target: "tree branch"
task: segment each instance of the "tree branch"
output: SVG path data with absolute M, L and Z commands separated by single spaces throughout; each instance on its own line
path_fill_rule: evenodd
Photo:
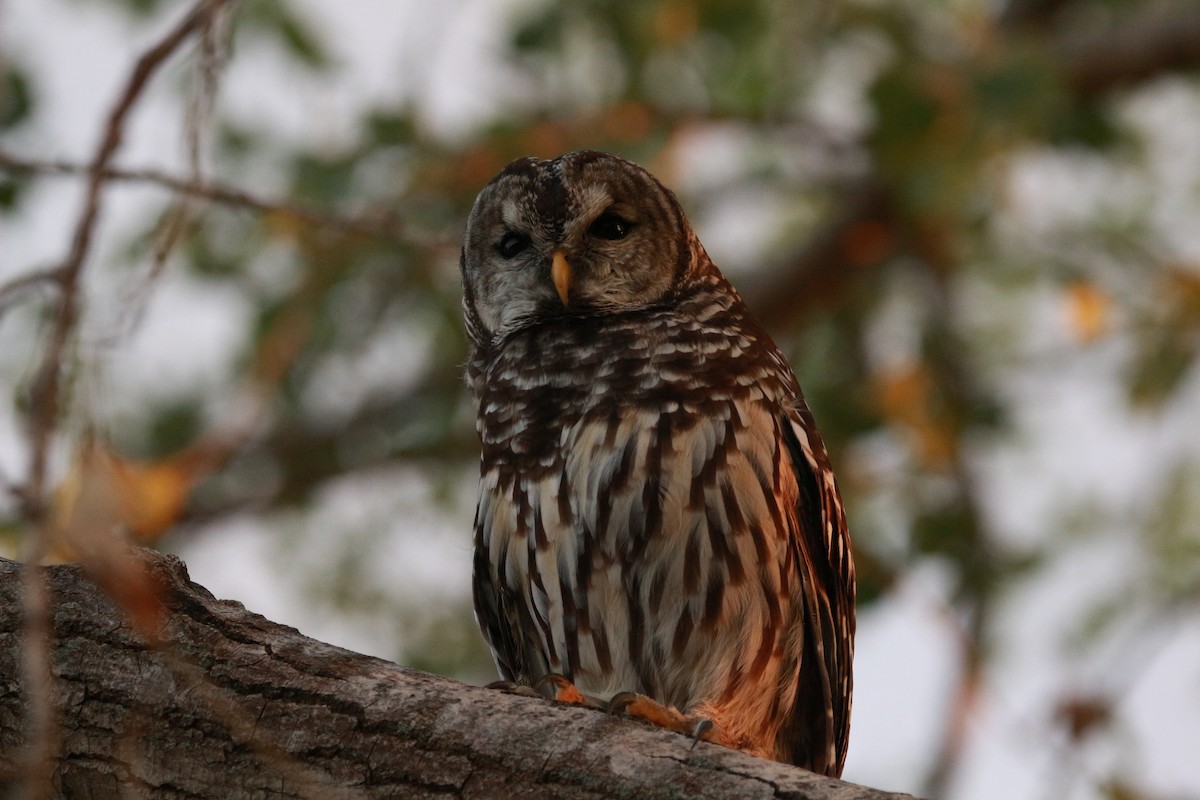
M 1200 9 L 1194 2 L 1177 5 L 1148 4 L 1122 16 L 1119 23 L 1102 32 L 1066 36 L 1058 47 L 1069 87 L 1080 97 L 1092 97 L 1175 70 L 1200 68 Z
M 169 58 L 226 0 L 199 0 L 176 26 L 139 58 L 110 113 L 99 145 L 89 166 L 83 208 L 77 220 L 68 254 L 56 271 L 60 288 L 57 307 L 45 350 L 30 391 L 30 414 L 28 422 L 30 460 L 24 497 L 26 517 L 37 525 L 41 523 L 45 509 L 44 491 L 49 441 L 55 428 L 59 410 L 66 349 L 75 329 L 80 312 L 79 277 L 88 254 L 101 209 L 102 190 L 106 172 L 123 139 L 126 120 L 151 78 Z
M 16 301 L 23 295 L 33 290 L 47 286 L 57 286 L 61 280 L 57 271 L 52 269 L 42 269 L 33 271 L 13 279 L 6 283 L 0 285 L 0 314 L 4 311 L 9 304 Z
M 1080 99 L 1088 99 L 1175 70 L 1200 68 L 1200 7 L 1195 3 L 1149 3 L 1135 6 L 1103 29 L 1053 31 L 1055 17 L 1078 2 L 1074 0 L 1012 0 L 999 20 L 1008 27 L 1031 28 L 1048 41 L 1070 90 Z M 812 237 L 797 246 L 796 251 L 743 282 L 742 292 L 760 320 L 770 329 L 792 326 L 817 304 L 837 305 L 857 280 L 892 254 L 899 241 L 898 223 L 908 222 L 905 209 L 897 207 L 888 184 L 879 174 L 869 174 L 847 187 L 835 217 Z
M 136 556 L 156 584 L 167 622 L 157 644 L 149 645 L 102 591 L 74 565 L 45 568 L 53 627 L 53 665 L 58 681 L 59 750 L 54 754 L 53 794 L 61 796 L 219 797 L 225 800 L 269 794 L 282 797 L 431 797 L 612 798 L 655 797 L 895 800 L 902 796 L 860 787 L 701 742 L 692 751 L 686 737 L 600 712 L 468 686 L 323 644 L 245 610 L 239 603 L 217 600 L 190 580 L 180 560 L 145 550 Z M 19 755 L 24 747 L 22 687 L 11 678 L 0 682 L 0 793 L 16 788 Z M 0 676 L 18 675 L 20 565 L 0 558 Z
M 102 176 L 109 181 L 145 184 L 162 188 L 184 196 L 262 214 L 275 214 L 293 219 L 300 223 L 354 235 L 365 236 L 399 243 L 433 247 L 444 247 L 449 243 L 445 238 L 424 236 L 402 224 L 395 218 L 380 212 L 359 216 L 341 216 L 298 204 L 267 199 L 238 188 L 184 178 L 158 169 L 129 169 L 109 166 L 102 171 Z M 89 167 L 68 161 L 24 158 L 0 149 L 0 167 L 14 173 L 76 177 L 89 174 Z

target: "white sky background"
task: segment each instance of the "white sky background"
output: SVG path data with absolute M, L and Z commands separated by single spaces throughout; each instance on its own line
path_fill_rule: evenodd
M 1129 650 L 1152 657 L 1123 671 L 1134 676 L 1118 710 L 1122 747 L 1088 749 L 1081 765 L 1061 767 L 1047 707 L 1072 686 L 1084 691 L 1109 680 L 1124 643 L 1140 644 L 1135 626 L 1087 658 L 1063 644 L 1084 610 L 1141 567 L 1124 531 L 1116 530 L 1067 543 L 1061 556 L 1016 589 L 1001 608 L 995 665 L 989 675 L 953 798 L 1097 798 L 1099 789 L 1085 781 L 1058 786 L 1062 774 L 1104 775 L 1112 764 L 1165 797 L 1200 797 L 1200 633 L 1194 615 L 1157 645 Z M 270 52 L 238 52 L 222 82 L 222 110 L 285 137 L 317 144 L 344 141 L 364 104 L 417 96 L 431 130 L 455 136 L 519 96 L 499 58 L 509 1 L 346 0 L 337 4 L 306 0 L 301 6 L 340 65 L 332 75 L 299 76 Z M 1200 382 L 1194 374 L 1171 407 L 1139 417 L 1129 415 L 1120 388 L 1125 345 L 1117 340 L 1070 359 L 1048 355 L 1074 346 L 1057 298 L 1048 287 L 1028 299 L 1027 359 L 999 376 L 1013 393 L 1018 433 L 1013 444 L 987 450 L 979 465 L 996 529 L 1012 544 L 1038 540 L 1056 508 L 1090 500 L 1114 509 L 1134 509 L 1161 476 L 1145 468 L 1178 453 L 1200 454 Z M 389 620 L 358 615 L 347 620 L 311 598 L 311 578 L 331 557 L 321 533 L 336 519 L 352 539 L 357 531 L 383 526 L 390 534 L 370 560 L 377 581 L 402 597 L 468 596 L 471 481 L 465 479 L 458 513 L 433 509 L 422 477 L 404 470 L 339 483 L 322 491 L 316 515 L 266 525 L 254 518 L 238 519 L 190 540 L 183 553 L 194 579 L 216 593 L 319 638 L 388 657 L 400 646 Z M 947 615 L 949 580 L 932 562 L 912 572 L 890 598 L 859 618 L 854 721 L 846 779 L 887 789 L 917 791 L 937 738 L 954 671 L 956 620 Z M 3 142 L 14 153 L 84 162 L 96 143 L 101 120 L 137 54 L 162 26 L 131 26 L 102 6 L 59 0 L 11 0 L 0 6 L 0 48 L 18 54 L 39 80 L 37 124 Z M 144 321 L 130 342 L 113 352 L 97 352 L 103 368 L 87 385 L 98 407 L 118 413 L 136 394 L 171 385 L 221 382 L 248 308 L 243 300 L 174 274 L 156 288 Z M 24 215 L 0 221 L 0 281 L 63 256 L 80 202 L 80 184 L 67 180 L 41 181 Z M 1081 181 L 1115 184 L 1092 164 L 1032 153 L 1012 174 L 1013 210 L 1008 224 L 1025 229 L 1078 208 L 1081 196 L 1104 198 L 1106 191 L 1080 192 Z M 89 273 L 98 302 L 88 323 L 93 334 L 109 330 L 119 315 L 107 265 L 163 198 L 158 192 L 122 189 L 111 193 Z M 1166 83 L 1134 101 L 1137 114 L 1162 132 L 1163 179 L 1200 171 L 1200 106 L 1196 94 Z M 174 90 L 179 67 L 160 77 L 137 113 L 119 164 L 181 169 L 183 162 Z M 1196 208 L 1185 186 L 1172 188 L 1156 212 L 1179 239 L 1172 248 L 1200 260 L 1197 216 L 1174 219 L 1180 208 Z M 21 373 L 28 345 L 14 339 L 22 320 L 12 314 L 0 320 L 0 381 Z M 8 403 L 0 405 L 0 471 L 17 477 L 24 463 Z M 702 226 L 700 231 L 719 263 L 722 247 L 737 248 L 738 234 Z M 983 286 L 967 292 L 966 306 L 985 318 L 993 298 Z M 712 224 L 738 228 L 738 207 L 714 215 Z M 720 173 L 722 146 L 716 142 L 706 150 Z M 254 191 L 271 194 L 269 167 Z M 444 533 L 414 540 L 410 530 Z

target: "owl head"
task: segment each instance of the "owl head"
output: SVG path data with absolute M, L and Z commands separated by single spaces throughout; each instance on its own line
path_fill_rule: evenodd
M 475 344 L 491 341 L 532 322 L 548 318 L 617 313 L 656 304 L 686 278 L 701 251 L 674 195 L 642 167 L 610 154 L 580 150 L 552 160 L 522 158 L 507 165 L 479 194 L 467 222 L 461 260 L 468 334 Z

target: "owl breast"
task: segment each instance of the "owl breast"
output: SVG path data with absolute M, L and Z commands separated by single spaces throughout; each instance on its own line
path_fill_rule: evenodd
M 796 491 L 779 445 L 782 409 L 796 398 L 795 382 L 772 343 L 746 318 L 735 293 L 726 289 L 675 300 L 673 307 L 627 315 L 542 320 L 500 342 L 471 369 L 484 450 L 480 505 L 476 520 L 477 570 L 488 569 L 513 630 L 513 664 L 500 666 L 510 679 L 535 681 L 550 671 L 568 676 L 584 691 L 603 698 L 619 691 L 641 691 L 687 710 L 696 698 L 728 698 L 750 677 L 778 688 L 745 697 L 737 725 L 760 726 L 794 698 L 799 645 L 787 639 L 795 565 L 787 543 Z

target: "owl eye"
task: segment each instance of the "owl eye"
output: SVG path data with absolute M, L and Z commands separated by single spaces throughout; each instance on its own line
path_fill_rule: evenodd
M 588 230 L 590 235 L 607 240 L 619 240 L 625 238 L 635 225 L 612 212 L 606 212 L 598 217 L 591 225 Z
M 525 250 L 531 243 L 529 236 L 511 231 L 508 231 L 500 240 L 497 246 L 497 250 L 502 257 L 506 259 L 511 259 Z

